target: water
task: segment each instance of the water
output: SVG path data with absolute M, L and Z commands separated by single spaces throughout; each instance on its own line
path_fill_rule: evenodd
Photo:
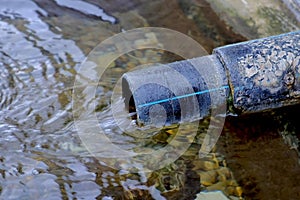
M 1 20 L 0 24 L 1 40 L 0 44 L 1 62 L 1 77 L 0 84 L 1 90 L 0 135 L 0 145 L 1 149 L 0 158 L 0 199 L 92 199 L 129 198 L 125 191 L 133 190 L 148 191 L 149 198 L 164 199 L 158 190 L 153 186 L 146 184 L 147 178 L 142 174 L 136 177 L 125 171 L 115 170 L 91 156 L 82 143 L 72 122 L 71 101 L 72 88 L 76 73 L 88 49 L 115 32 L 123 29 L 119 25 L 109 29 L 107 26 L 113 26 L 116 22 L 116 18 L 104 12 L 101 7 L 82 1 L 55 1 L 56 5 L 41 7 L 37 2 L 17 0 L 2 2 L 0 8 Z M 103 110 L 98 114 L 106 132 L 112 141 L 115 141 L 126 149 L 137 146 L 137 142 L 132 142 L 133 138 L 117 130 L 110 117 L 110 110 Z M 94 30 L 95 35 L 82 38 L 82 33 L 73 33 L 79 25 L 83 33 L 100 25 L 100 31 Z M 66 10 L 71 9 L 67 14 L 61 12 L 59 17 L 50 17 L 49 8 Z M 109 85 L 99 87 L 99 97 L 109 95 Z M 62 20 L 69 24 L 65 27 L 56 26 Z M 100 98 L 100 106 L 105 107 L 105 98 Z M 81 14 L 85 16 L 84 20 L 79 19 Z M 75 17 L 69 15 L 76 11 Z
M 89 153 L 80 138 L 73 122 L 72 109 L 72 92 L 75 77 L 84 58 L 97 44 L 112 35 L 131 28 L 147 26 L 162 26 L 183 32 L 201 43 L 209 53 L 215 47 L 230 43 L 246 40 L 249 33 L 253 37 L 258 36 L 249 31 L 244 36 L 228 28 L 205 1 L 154 1 L 149 3 L 137 1 L 118 1 L 48 0 L 2 0 L 0 4 L 0 168 L 0 199 L 193 199 L 202 188 L 195 167 L 200 143 L 203 139 L 199 133 L 190 149 L 173 164 L 152 173 L 143 172 L 143 163 L 133 163 L 128 169 L 136 168 L 135 173 L 111 167 L 109 163 L 97 159 Z M 108 108 L 113 89 L 111 85 L 125 72 L 140 64 L 151 62 L 171 62 L 175 58 L 163 52 L 148 50 L 144 50 L 120 57 L 113 65 L 111 73 L 116 77 L 97 86 L 96 109 L 98 120 L 111 140 L 126 150 L 145 151 L 165 147 L 178 127 L 170 127 L 164 130 L 154 130 L 147 132 L 143 129 L 135 133 L 130 125 L 127 130 L 119 130 L 111 119 L 111 112 Z M 189 129 L 187 128 L 185 136 L 178 140 L 193 142 L 188 136 Z M 224 161 L 224 156 L 216 154 L 218 159 Z M 120 124 L 129 122 L 120 120 Z M 162 3 L 168 5 L 162 7 Z
M 101 168 L 100 164 L 91 157 L 83 157 L 77 156 L 78 152 L 86 151 L 72 126 L 66 127 L 72 119 L 71 112 L 71 100 L 70 96 L 74 77 L 79 64 L 84 57 L 84 53 L 73 40 L 66 39 L 61 32 L 60 28 L 46 23 L 43 17 L 47 17 L 48 13 L 32 1 L 2 1 L 0 6 L 1 20 L 0 24 L 1 40 L 0 50 L 1 54 L 1 78 L 0 82 L 1 90 L 1 129 L 0 144 L 1 150 L 1 170 L 0 183 L 1 199 L 45 199 L 80 198 L 93 199 L 103 193 L 100 186 L 96 182 L 96 171 Z M 103 14 L 103 18 L 110 20 L 115 18 Z

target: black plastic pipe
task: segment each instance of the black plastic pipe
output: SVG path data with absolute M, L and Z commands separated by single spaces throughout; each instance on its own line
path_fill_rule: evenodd
M 172 63 L 164 65 L 156 65 L 135 71 L 124 73 L 122 81 L 123 96 L 125 100 L 125 104 L 129 112 L 136 112 L 137 123 L 141 125 L 154 124 L 166 125 L 177 123 L 183 121 L 191 121 L 208 116 L 211 110 L 224 105 L 226 101 L 231 103 L 235 111 L 239 113 L 257 112 L 269 109 L 300 103 L 300 31 L 281 35 L 220 47 L 214 50 L 212 55 Z

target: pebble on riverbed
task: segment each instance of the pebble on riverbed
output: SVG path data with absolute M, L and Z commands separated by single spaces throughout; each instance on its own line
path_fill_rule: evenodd
M 227 196 L 231 196 L 235 197 L 242 198 L 242 189 L 237 183 L 233 176 L 232 172 L 230 170 L 226 165 L 226 163 L 223 157 L 216 154 L 216 153 L 212 153 L 202 159 L 197 159 L 192 162 L 194 166 L 193 170 L 197 172 L 197 173 L 200 177 L 200 184 L 203 192 L 204 191 L 221 191 Z

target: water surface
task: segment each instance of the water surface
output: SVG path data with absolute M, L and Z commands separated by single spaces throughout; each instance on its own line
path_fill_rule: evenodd
M 193 160 L 196 160 L 201 138 L 201 133 L 196 139 L 190 150 L 173 164 L 160 171 L 148 174 L 137 171 L 137 173 L 113 169 L 90 155 L 81 141 L 73 124 L 72 107 L 72 89 L 75 77 L 84 58 L 97 44 L 116 33 L 138 27 L 151 26 L 165 27 L 179 31 L 190 36 L 203 45 L 208 52 L 218 46 L 246 40 L 252 37 L 262 36 L 245 26 L 245 30 L 239 32 L 230 28 L 230 21 L 226 24 L 206 1 L 175 1 L 157 0 L 149 2 L 145 1 L 129 1 L 59 0 L 2 0 L 0 6 L 0 149 L 0 199 L 194 199 L 197 193 L 205 189 L 200 185 L 199 170 Z M 158 148 L 166 144 L 169 137 L 171 138 L 173 129 L 162 130 L 158 136 L 144 140 L 139 140 L 116 129 L 110 120 L 107 107 L 113 89 L 111 85 L 125 72 L 142 63 L 153 62 L 170 62 L 179 58 L 164 52 L 147 50 L 130 53 L 121 57 L 113 63 L 112 72 L 116 78 L 98 85 L 96 97 L 98 101 L 96 108 L 98 119 L 105 122 L 107 131 L 111 134 L 111 138 L 128 149 L 138 145 Z M 229 163 L 237 172 L 239 182 L 226 187 L 235 189 L 240 184 L 251 198 L 256 195 L 248 186 L 256 188 L 263 181 L 250 180 L 250 184 L 244 180 L 255 175 L 243 176 L 238 169 L 235 157 L 229 153 Z M 294 195 L 284 184 L 294 185 L 295 181 L 285 178 L 281 184 L 285 194 Z M 234 131 L 236 127 L 234 119 L 225 130 L 225 135 Z M 256 128 L 252 123 L 246 125 L 262 134 L 266 132 Z M 217 162 L 224 163 L 224 156 L 217 153 Z M 273 168 L 267 165 L 260 171 L 267 171 Z M 237 141 L 231 138 L 220 145 Z M 299 168 L 295 165 L 293 173 L 299 172 Z M 278 132 L 277 127 L 269 132 Z M 240 196 L 234 192 L 229 195 Z M 298 12 L 294 6 L 292 12 Z M 280 143 L 273 143 L 283 148 Z M 287 28 L 295 28 L 294 24 Z M 243 161 L 247 170 L 247 162 Z M 296 0 L 292 5 L 298 5 Z M 261 187 L 264 191 L 268 187 Z M 232 182 L 235 178 L 229 177 Z M 225 169 L 226 165 L 220 164 Z

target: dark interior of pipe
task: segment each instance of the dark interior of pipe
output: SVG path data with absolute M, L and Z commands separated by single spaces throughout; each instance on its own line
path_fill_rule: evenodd
M 122 80 L 122 93 L 124 100 L 125 105 L 125 109 L 130 113 L 128 114 L 132 114 L 131 117 L 133 120 L 137 119 L 136 108 L 136 106 L 134 100 L 133 95 L 129 87 L 129 85 L 126 79 L 124 77 Z M 134 113 L 136 114 L 133 114 Z

